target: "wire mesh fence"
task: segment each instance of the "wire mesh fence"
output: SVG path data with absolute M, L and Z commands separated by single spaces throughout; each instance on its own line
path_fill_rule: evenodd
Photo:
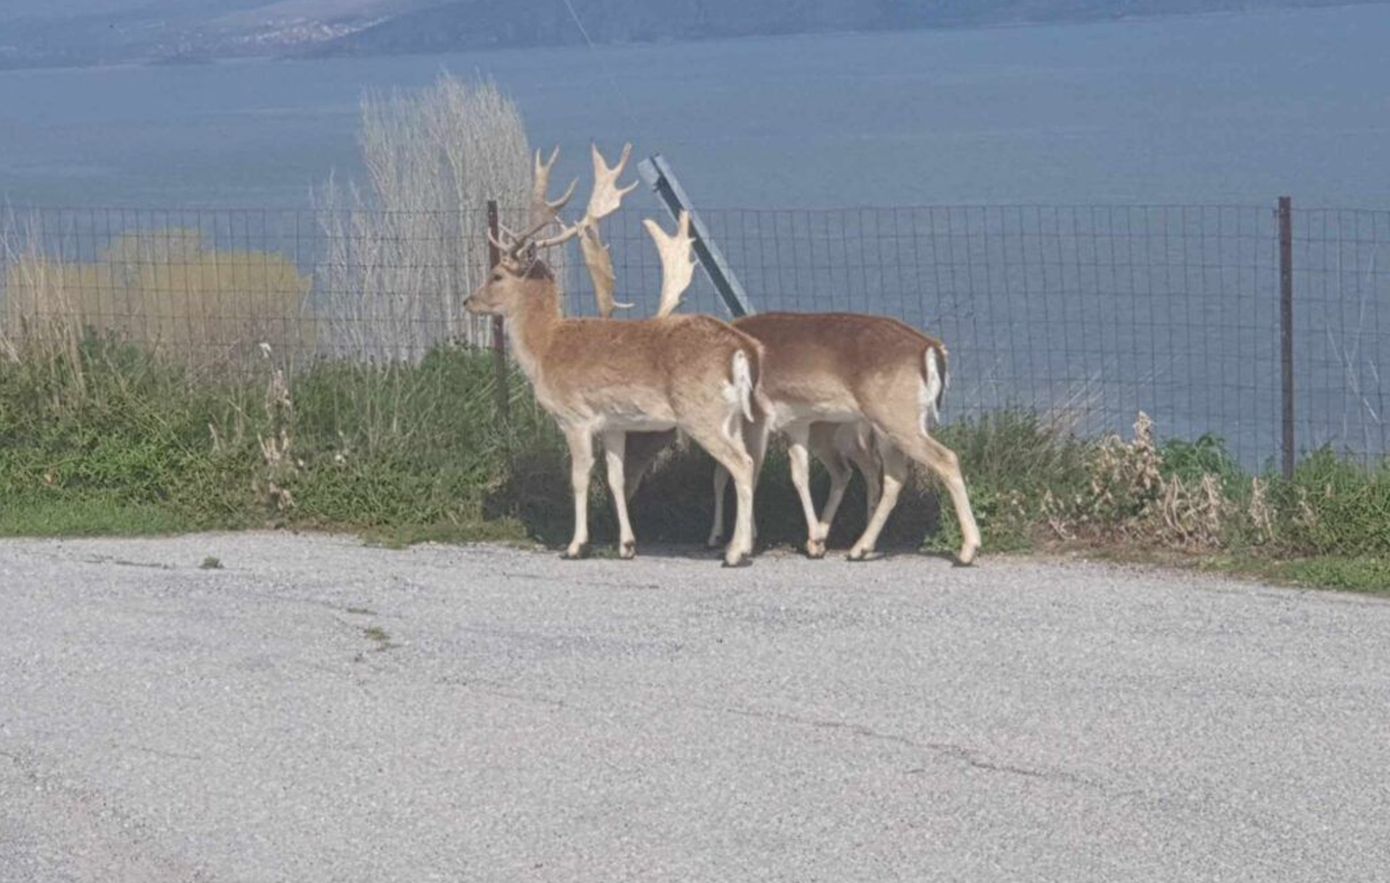
M 1280 456 L 1281 434 L 1279 230 L 1273 206 L 968 206 L 815 210 L 702 210 L 701 215 L 759 311 L 855 311 L 892 316 L 945 341 L 953 357 L 947 419 L 962 419 L 1006 408 L 1030 409 L 1085 435 L 1124 430 L 1142 408 L 1153 416 L 1163 434 L 1176 437 L 1221 436 L 1244 465 L 1262 467 Z M 486 346 L 492 325 L 467 314 L 462 302 L 487 271 L 486 211 L 473 212 L 187 211 L 52 208 L 13 211 L 0 254 L 0 336 L 11 347 L 55 323 L 122 338 L 217 371 L 268 351 L 290 363 L 322 357 L 371 361 L 416 360 L 442 342 Z M 1293 223 L 1295 427 L 1299 451 L 1325 446 L 1370 461 L 1390 451 L 1383 366 L 1390 365 L 1390 212 L 1299 209 Z M 621 299 L 637 303 L 630 316 L 648 315 L 657 308 L 661 266 L 636 209 L 605 222 Z M 593 314 L 592 288 L 576 252 L 552 256 L 574 314 Z M 728 315 L 709 281 L 699 273 L 682 309 Z M 525 217 L 503 208 L 503 223 Z

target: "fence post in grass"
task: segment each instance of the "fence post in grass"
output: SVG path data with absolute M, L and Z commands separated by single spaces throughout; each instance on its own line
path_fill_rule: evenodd
M 1292 202 L 1289 196 L 1281 196 L 1278 201 L 1280 271 L 1281 367 L 1282 407 L 1282 473 L 1285 479 L 1292 479 L 1295 465 L 1295 432 L 1293 302 L 1293 263 Z
M 503 319 L 499 316 L 493 316 L 492 321 L 491 347 L 494 359 L 496 390 L 496 406 L 499 417 L 504 423 L 510 420 L 510 403 L 506 349 Z M 500 253 L 495 243 L 500 237 L 498 203 L 494 198 L 487 201 L 487 224 L 490 235 L 488 239 L 488 274 L 497 267 L 500 261 Z
M 657 195 L 674 219 L 678 219 L 682 210 L 688 212 L 691 222 L 692 249 L 709 279 L 715 287 L 729 312 L 735 318 L 755 313 L 744 289 L 734 273 L 664 158 L 657 154 L 638 163 L 639 174 Z

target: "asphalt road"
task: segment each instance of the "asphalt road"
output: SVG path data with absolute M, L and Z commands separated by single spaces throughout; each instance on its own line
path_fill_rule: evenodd
M 550 554 L 483 547 L 369 548 L 347 538 L 255 534 L 151 540 L 0 541 L 0 881 L 849 880 L 1385 880 L 1390 878 L 1390 603 L 1370 598 L 1269 588 L 1192 575 L 987 557 L 973 570 L 916 555 L 863 564 L 764 555 L 749 569 L 726 571 L 713 559 L 678 555 L 567 563 Z M 199 569 L 206 555 L 222 559 L 224 569 Z

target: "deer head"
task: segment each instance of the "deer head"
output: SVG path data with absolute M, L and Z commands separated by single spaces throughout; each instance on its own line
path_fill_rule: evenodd
M 637 182 L 621 188 L 618 182 L 631 155 L 631 144 L 626 144 L 616 165 L 610 167 L 594 144 L 591 149 L 594 172 L 594 186 L 584 216 L 573 225 L 561 225 L 560 233 L 547 237 L 538 237 L 544 230 L 559 220 L 559 215 L 573 195 L 577 181 L 572 183 L 562 196 L 554 200 L 548 199 L 550 173 L 558 156 L 558 147 L 553 150 L 548 160 L 543 160 L 538 150 L 535 158 L 532 196 L 527 229 L 520 234 L 501 226 L 499 237 L 489 239 L 500 251 L 499 266 L 464 305 L 473 312 L 501 312 L 504 302 L 514 301 L 516 295 L 505 296 L 486 290 L 498 285 L 520 290 L 522 281 L 536 282 L 543 277 L 536 266 L 544 266 L 539 257 L 540 251 L 560 246 L 577 237 L 596 292 L 600 313 L 607 318 L 617 308 L 632 307 L 614 301 L 615 274 L 608 248 L 602 241 L 599 230 L 600 222 L 618 210 L 623 197 L 636 188 Z M 542 275 L 547 282 L 551 279 L 548 269 Z
M 464 303 L 465 308 L 469 313 L 500 316 L 506 318 L 517 315 L 525 303 L 555 292 L 554 278 L 548 266 L 542 261 L 534 259 L 524 264 L 506 257 L 491 271 L 487 279 L 467 297 Z

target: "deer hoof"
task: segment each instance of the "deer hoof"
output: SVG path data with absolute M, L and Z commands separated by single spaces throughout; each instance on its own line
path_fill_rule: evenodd
M 872 549 L 864 549 L 856 548 L 851 550 L 846 559 L 852 562 L 862 562 L 875 560 L 881 556 Z
M 723 566 L 727 568 L 737 568 L 750 566 L 752 562 L 751 558 L 748 554 L 740 552 L 736 553 L 731 552 L 725 558 Z
M 814 559 L 822 559 L 826 554 L 826 546 L 824 540 L 808 540 L 806 544 L 806 552 L 809 558 Z
M 978 551 L 978 546 L 963 546 L 957 555 L 955 563 L 959 566 L 971 566 L 975 561 Z
M 708 538 L 706 544 L 707 548 L 719 548 L 722 544 L 722 539 L 720 535 L 716 534 L 711 534 Z
M 636 552 L 636 548 L 635 539 L 620 543 L 619 550 L 619 557 L 625 560 L 629 560 L 635 558 Z
M 580 560 L 588 556 L 588 544 L 571 544 L 563 554 L 561 559 L 568 560 Z

